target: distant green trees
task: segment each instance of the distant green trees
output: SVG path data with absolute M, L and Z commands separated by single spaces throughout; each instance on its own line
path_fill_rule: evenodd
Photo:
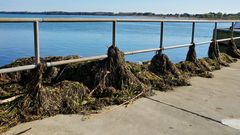
M 215 19 L 240 19 L 240 13 L 233 14 L 229 14 L 218 12 L 219 13 L 210 12 L 209 13 L 201 14 L 197 14 L 192 16 L 198 18 Z
M 56 11 L 38 12 L 12 12 L 0 11 L 0 13 L 7 14 L 42 14 L 59 15 L 99 15 L 116 16 L 150 16 L 167 17 L 174 17 L 178 18 L 182 17 L 187 18 L 191 18 L 208 19 L 240 19 L 240 12 L 235 14 L 230 14 L 219 12 L 217 13 L 211 12 L 203 14 L 191 14 L 187 13 L 179 14 L 178 13 L 174 14 L 157 14 L 150 12 L 121 12 L 117 13 L 111 12 L 70 12 Z
M 179 14 L 175 13 L 177 14 L 155 14 L 155 16 L 168 17 L 177 17 L 192 18 L 207 19 L 240 19 L 240 12 L 235 14 L 230 14 L 219 12 L 217 13 L 211 12 L 203 14 L 191 14 L 187 13 Z

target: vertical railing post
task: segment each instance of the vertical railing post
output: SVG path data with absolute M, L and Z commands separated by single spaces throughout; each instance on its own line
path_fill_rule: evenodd
M 231 31 L 231 40 L 233 40 L 234 34 L 234 22 L 232 22 Z
M 35 58 L 35 63 L 36 65 L 40 64 L 40 59 L 39 44 L 39 23 L 40 22 L 36 21 L 34 23 L 34 44 Z
M 217 40 L 217 27 L 218 23 L 216 22 L 215 21 L 214 32 L 214 37 L 213 41 L 216 42 Z
M 162 52 L 163 47 L 163 43 L 164 29 L 164 22 L 162 20 L 161 24 L 160 37 L 160 50 L 161 48 L 160 52 Z
M 194 46 L 195 40 L 195 24 L 197 23 L 193 22 L 192 25 L 192 33 L 191 44 L 193 44 Z
M 116 46 L 116 20 L 114 21 L 113 22 L 112 35 L 112 44 L 115 48 Z

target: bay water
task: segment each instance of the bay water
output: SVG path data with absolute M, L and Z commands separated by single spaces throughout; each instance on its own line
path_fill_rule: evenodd
M 76 22 L 72 23 L 39 23 L 40 33 L 40 53 L 41 57 L 52 56 L 58 56 L 77 55 L 84 57 L 106 54 L 108 48 L 112 43 L 112 23 L 104 22 Z M 34 56 L 34 48 L 33 23 L 0 23 L 0 66 L 8 64 L 19 58 L 30 57 Z M 117 22 L 117 45 L 121 51 L 131 51 L 144 49 L 157 48 L 160 44 L 160 23 L 156 22 Z M 164 46 L 169 46 L 181 44 L 187 44 L 191 42 L 192 24 L 190 23 L 165 23 L 164 30 Z M 149 19 L 145 17 L 115 16 L 91 16 L 69 15 L 34 15 L 12 14 L 0 14 L 0 18 L 126 18 L 133 19 L 140 18 Z M 212 38 L 214 24 L 212 23 L 197 23 L 196 26 L 195 42 L 210 41 Z M 188 48 L 181 48 L 164 51 L 174 63 L 185 60 Z M 149 53 L 145 53 L 128 56 L 125 57 L 127 61 L 137 62 L 151 60 L 155 53 L 154 51 Z M 198 58 L 206 57 L 207 55 L 209 44 L 196 47 L 197 54 Z M 219 27 L 224 28 L 230 27 L 231 23 L 223 23 L 218 25 Z

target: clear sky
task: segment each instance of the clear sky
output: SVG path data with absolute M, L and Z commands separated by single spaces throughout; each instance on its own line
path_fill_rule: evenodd
M 216 12 L 231 13 L 235 13 L 240 12 L 240 0 L 0 0 L 0 11 L 72 11 L 93 12 L 97 11 L 120 12 L 144 12 L 165 13 L 199 13 Z

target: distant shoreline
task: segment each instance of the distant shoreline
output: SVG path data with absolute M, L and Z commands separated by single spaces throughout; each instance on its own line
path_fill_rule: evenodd
M 8 12 L 10 11 L 0 11 L 0 14 L 18 14 L 37 15 L 79 15 L 83 16 L 85 15 L 104 16 L 128 16 L 141 17 L 145 17 L 150 18 L 148 17 L 155 18 L 170 18 L 177 19 L 175 18 L 188 19 L 240 19 L 240 13 L 232 14 L 225 14 L 218 12 L 220 13 L 212 13 L 212 12 L 204 14 L 190 14 L 186 13 L 182 14 L 157 14 L 150 12 L 143 12 L 145 13 L 139 12 L 121 12 L 117 13 L 111 12 L 74 12 L 56 11 L 37 12 L 18 11 Z
M 132 16 L 149 17 L 162 17 L 160 18 L 169 17 L 179 17 L 179 14 L 178 16 L 176 15 L 170 14 L 172 15 L 168 14 L 166 15 L 164 14 L 157 14 L 149 12 L 141 13 L 137 13 L 133 12 L 135 13 L 130 12 L 128 13 L 129 12 L 124 13 L 122 12 L 118 13 L 110 12 L 69 12 L 57 11 L 41 12 L 31 12 L 19 11 L 21 12 L 16 11 L 12 12 L 0 11 L 0 14 L 19 14 L 36 15 L 82 15 L 80 16 L 84 15 L 88 15 L 101 16 Z
M 162 15 L 144 15 L 140 14 L 134 15 L 129 13 L 129 14 L 116 13 L 100 12 L 5 12 L 0 11 L 0 14 L 8 14 L 25 15 L 68 15 L 85 16 L 113 16 L 119 17 L 117 16 L 139 17 L 145 19 L 176 19 L 199 19 L 201 18 L 187 17 L 182 17 Z

